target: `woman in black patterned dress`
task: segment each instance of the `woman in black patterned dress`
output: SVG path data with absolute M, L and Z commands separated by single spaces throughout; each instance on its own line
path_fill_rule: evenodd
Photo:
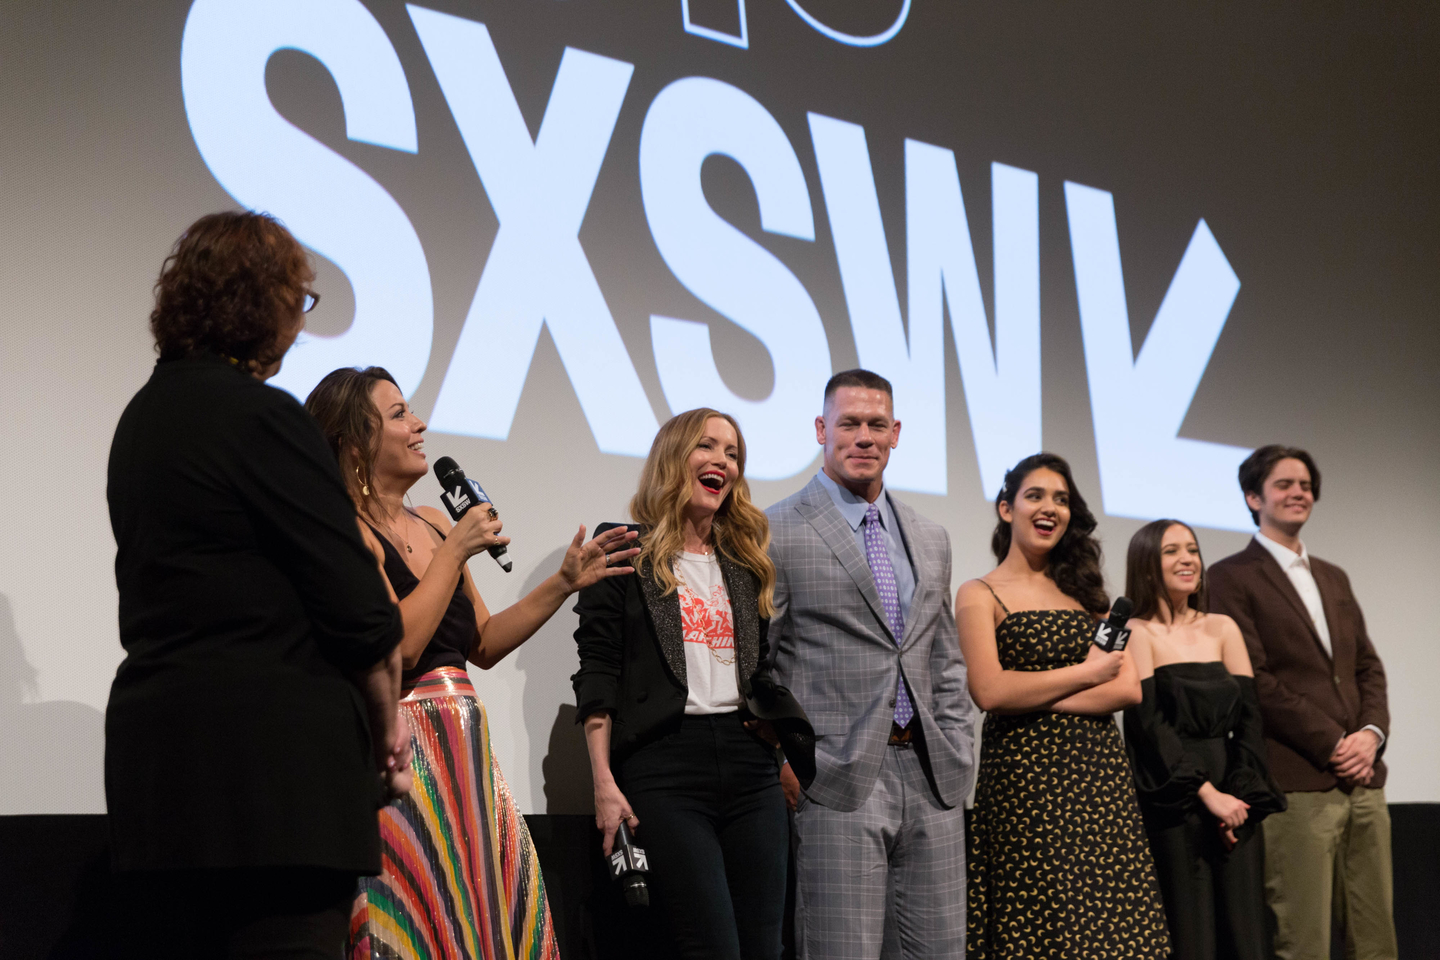
M 1074 485 L 1067 462 L 1045 452 L 1024 459 L 1007 474 L 996 504 L 999 520 L 991 545 L 1000 565 L 984 578 L 961 585 L 955 609 L 973 700 L 987 713 L 970 835 L 967 956 L 972 960 L 1087 960 L 1167 957 L 1170 947 L 1159 888 L 1125 751 L 1112 714 L 1141 700 L 1138 674 L 1127 653 L 1104 653 L 1090 642 L 1097 618 L 1108 610 L 1093 517 Z

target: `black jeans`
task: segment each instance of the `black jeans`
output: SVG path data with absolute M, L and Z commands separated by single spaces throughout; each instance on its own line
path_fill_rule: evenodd
M 681 958 L 703 960 L 779 960 L 785 899 L 788 846 L 787 813 L 773 750 L 745 729 L 737 713 L 684 717 L 679 731 L 641 748 L 620 764 L 618 783 L 640 821 L 635 840 L 648 852 L 652 901 L 667 912 Z

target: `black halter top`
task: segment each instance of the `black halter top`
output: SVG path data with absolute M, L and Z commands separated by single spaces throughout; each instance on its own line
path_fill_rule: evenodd
M 446 611 L 415 666 L 403 672 L 402 685 L 408 688 L 427 672 L 443 666 L 466 667 L 467 656 L 474 642 L 477 620 L 474 605 L 464 591 L 463 576 L 457 584 Z M 367 521 L 384 549 L 384 570 L 398 598 L 403 599 L 411 594 L 420 582 L 388 537 Z M 445 534 L 427 520 L 428 524 L 445 540 Z

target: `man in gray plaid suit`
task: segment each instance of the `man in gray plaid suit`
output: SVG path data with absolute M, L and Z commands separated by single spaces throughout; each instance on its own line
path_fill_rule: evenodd
M 867 370 L 837 373 L 826 386 L 823 415 L 816 420 L 817 439 L 824 447 L 824 468 L 803 490 L 769 508 L 772 558 L 777 568 L 776 613 L 770 627 L 771 666 L 776 680 L 786 685 L 804 708 L 816 732 L 816 776 L 804 792 L 787 766 L 781 781 L 794 808 L 798 837 L 796 939 L 805 960 L 873 960 L 881 956 L 888 907 L 905 958 L 963 958 L 965 950 L 965 870 L 962 802 L 974 767 L 974 718 L 951 605 L 951 554 L 948 533 L 885 491 L 882 474 L 899 436 L 890 382 Z

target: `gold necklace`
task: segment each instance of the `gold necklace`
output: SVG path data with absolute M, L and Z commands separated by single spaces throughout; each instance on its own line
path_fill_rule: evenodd
M 406 537 L 396 534 L 393 526 L 388 522 L 385 527 L 393 540 L 398 539 L 402 542 L 408 555 L 414 553 L 410 543 Z M 401 517 L 406 519 L 406 525 L 408 528 L 408 515 L 402 505 Z

